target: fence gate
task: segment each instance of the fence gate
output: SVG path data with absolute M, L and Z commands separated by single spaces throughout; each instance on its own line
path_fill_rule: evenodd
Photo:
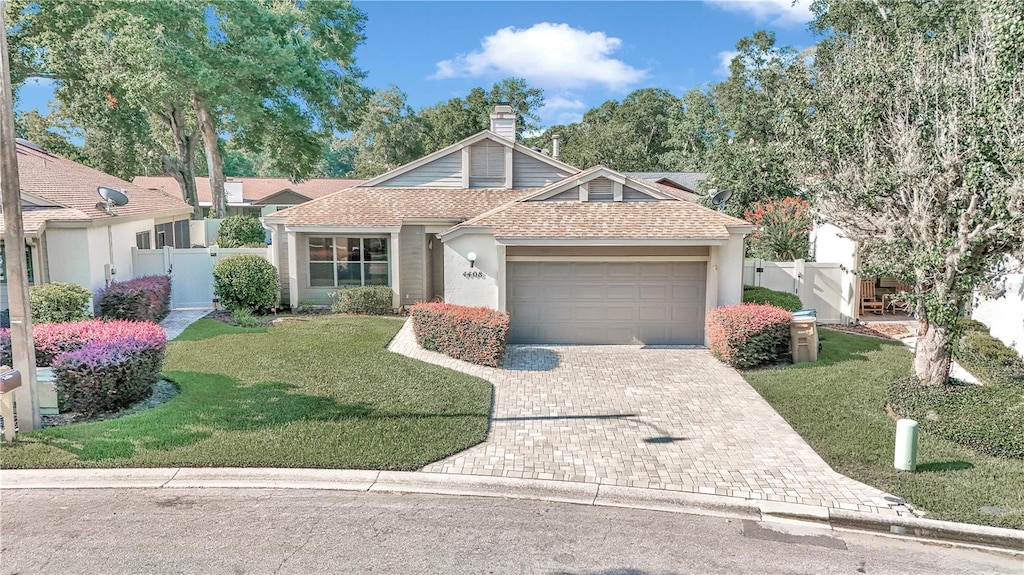
M 171 275 L 171 309 L 204 308 L 213 308 L 214 289 L 213 284 L 213 268 L 219 260 L 230 255 L 245 253 L 259 255 L 267 259 L 268 250 L 264 248 L 196 248 L 178 249 L 167 247 L 157 250 L 143 250 L 133 249 L 133 276 L 138 277 L 148 275 Z

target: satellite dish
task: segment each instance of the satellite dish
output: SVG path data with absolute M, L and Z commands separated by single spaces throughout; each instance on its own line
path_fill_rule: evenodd
M 709 193 L 711 197 L 711 202 L 720 210 L 724 209 L 724 207 L 728 200 L 732 197 L 733 193 L 731 190 L 710 190 Z
M 126 205 L 130 201 L 125 192 L 108 187 L 102 186 L 98 186 L 97 191 L 98 195 L 104 200 L 96 204 L 97 208 L 105 211 L 106 215 L 116 215 L 112 208 Z
M 125 192 L 103 186 L 99 186 L 97 189 L 99 196 L 104 199 L 108 205 L 117 206 L 125 206 L 129 201 L 129 199 Z

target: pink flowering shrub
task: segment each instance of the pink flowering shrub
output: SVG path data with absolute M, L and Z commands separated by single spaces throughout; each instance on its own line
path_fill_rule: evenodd
M 99 316 L 105 319 L 147 321 L 158 323 L 168 315 L 170 308 L 171 279 L 167 276 L 154 275 L 141 277 L 121 282 L 114 282 L 98 293 Z
M 426 349 L 438 351 L 454 358 L 482 365 L 494 367 L 499 365 L 503 356 L 509 327 L 509 317 L 507 313 L 483 307 L 470 307 L 437 302 L 415 304 L 411 309 L 414 330 L 419 344 Z
M 52 366 L 55 379 L 60 411 L 70 410 L 90 414 L 126 407 L 148 396 L 159 375 L 165 353 L 166 335 L 162 328 L 149 322 L 88 320 L 80 322 L 36 325 L 33 331 L 38 366 Z M 10 330 L 0 330 L 0 362 L 11 365 Z
M 790 354 L 789 350 L 791 313 L 776 306 L 757 304 L 743 304 L 716 308 L 707 313 L 706 331 L 710 344 L 710 350 L 716 358 L 734 367 L 747 368 L 776 362 Z
M 814 222 L 808 201 L 795 197 L 788 197 L 781 200 L 774 200 L 757 204 L 750 210 L 744 213 L 744 219 L 755 226 L 755 232 L 747 239 L 748 256 L 773 261 L 789 261 L 808 257 L 810 250 L 809 233 Z

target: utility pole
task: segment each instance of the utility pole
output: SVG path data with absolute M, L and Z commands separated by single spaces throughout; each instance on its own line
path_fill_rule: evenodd
M 14 369 L 21 371 L 23 385 L 14 391 L 19 431 L 29 431 L 39 426 L 40 419 L 32 323 L 28 297 L 28 284 L 26 258 L 26 247 L 21 208 L 21 199 L 14 125 L 13 102 L 5 16 L 6 2 L 0 1 L 0 97 L 0 214 L 3 218 L 4 228 L 3 236 L 11 329 L 11 344 Z M 5 429 L 15 423 L 5 421 Z

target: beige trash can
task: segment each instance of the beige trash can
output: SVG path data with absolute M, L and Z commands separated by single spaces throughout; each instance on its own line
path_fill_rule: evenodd
M 815 317 L 794 317 L 791 322 L 791 350 L 794 364 L 804 362 L 813 362 L 817 361 L 818 346 L 818 337 Z

